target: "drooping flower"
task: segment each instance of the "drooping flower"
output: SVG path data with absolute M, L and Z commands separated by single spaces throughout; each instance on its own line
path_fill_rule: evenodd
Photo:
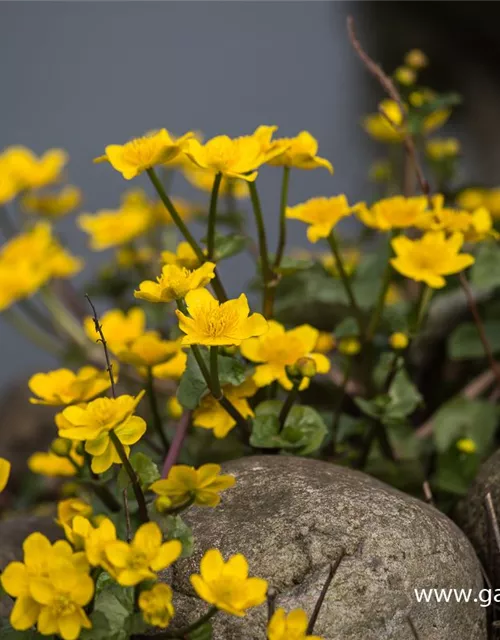
M 75 372 L 68 369 L 60 369 L 44 373 L 33 374 L 28 383 L 29 388 L 37 397 L 29 399 L 32 404 L 42 404 L 54 406 L 67 405 L 85 402 L 91 400 L 102 393 L 110 387 L 110 380 L 108 372 L 97 369 L 91 366 L 86 366 Z
M 113 352 L 127 346 L 138 338 L 145 332 L 146 322 L 145 312 L 139 307 L 132 307 L 127 312 L 117 309 L 110 310 L 103 314 L 99 321 L 108 345 Z M 95 328 L 95 324 L 92 317 L 88 316 L 84 320 L 84 328 L 87 335 L 94 343 L 101 338 Z
M 268 161 L 269 165 L 284 166 L 306 170 L 321 168 L 325 168 L 333 175 L 333 166 L 328 160 L 317 155 L 318 149 L 318 142 L 308 131 L 302 131 L 297 136 L 290 138 L 281 138 L 272 142 L 271 148 L 277 149 L 281 148 L 284 151 Z
M 32 189 L 38 189 L 57 182 L 61 177 L 62 171 L 68 160 L 66 152 L 61 149 L 51 149 L 45 152 L 42 156 L 38 157 L 30 150 L 22 146 L 13 146 L 6 149 L 2 155 L 2 159 L 6 166 L 8 174 L 15 183 L 19 190 Z
M 314 350 L 319 334 L 318 330 L 308 325 L 302 325 L 287 332 L 279 322 L 269 321 L 269 331 L 261 337 L 248 339 L 242 343 L 240 348 L 242 355 L 252 362 L 258 363 L 252 378 L 258 387 L 267 386 L 276 380 L 286 389 L 291 389 L 293 385 L 286 373 L 286 367 L 294 364 L 301 358 L 312 358 L 316 364 L 317 373 L 327 373 L 330 368 L 330 362 L 326 356 L 320 353 L 315 353 Z M 299 389 L 305 389 L 309 384 L 309 378 L 304 378 Z
M 266 580 L 255 577 L 248 578 L 248 562 L 242 554 L 232 555 L 226 563 L 219 550 L 212 549 L 204 554 L 200 564 L 200 574 L 190 575 L 191 584 L 200 598 L 226 612 L 239 617 L 243 617 L 248 609 L 261 604 L 266 600 L 267 584 Z
M 69 213 L 79 206 L 82 200 L 82 195 L 80 189 L 71 185 L 67 185 L 58 192 L 42 193 L 29 192 L 24 195 L 21 202 L 23 210 L 31 214 L 42 216 L 53 219 L 59 218 Z
M 92 514 L 92 506 L 80 498 L 67 498 L 67 499 L 59 501 L 57 507 L 57 519 L 56 521 L 61 527 L 70 526 L 74 518 L 78 515 L 88 519 Z
M 298 609 L 293 610 L 287 615 L 283 608 L 278 608 L 273 615 L 267 627 L 267 636 L 268 640 L 323 640 L 319 636 L 307 635 L 308 619 L 305 611 Z
M 171 302 L 185 297 L 188 292 L 205 287 L 215 276 L 214 270 L 216 265 L 212 262 L 206 262 L 198 268 L 191 270 L 171 264 L 165 265 L 162 269 L 161 275 L 157 278 L 157 282 L 147 280 L 140 283 L 139 290 L 134 291 L 134 297 L 156 303 L 163 302 Z
M 131 543 L 127 543 L 117 540 L 106 545 L 105 553 L 115 572 L 117 582 L 123 586 L 133 586 L 145 580 L 157 578 L 155 572 L 165 569 L 178 559 L 182 550 L 182 544 L 178 539 L 162 543 L 162 534 L 158 525 L 153 522 L 149 522 L 139 527 Z
M 212 395 L 207 395 L 202 398 L 200 405 L 193 413 L 193 424 L 204 429 L 212 430 L 215 438 L 224 438 L 235 426 L 236 422 Z M 239 386 L 225 385 L 222 388 L 223 395 L 237 410 L 244 419 L 255 415 L 249 404 L 247 398 L 251 397 L 256 394 L 257 389 L 255 384 L 252 379 L 248 379 Z
M 6 459 L 0 457 L 0 493 L 4 490 L 7 484 L 10 475 L 11 467 L 11 463 Z
M 33 473 L 50 477 L 69 477 L 74 476 L 77 472 L 77 467 L 83 466 L 83 456 L 77 452 L 77 444 L 67 440 L 67 455 L 60 455 L 54 452 L 53 448 L 46 452 L 36 452 L 31 455 L 28 460 L 28 467 Z
M 188 292 L 186 300 L 189 316 L 176 309 L 176 313 L 179 320 L 179 328 L 186 334 L 183 338 L 183 344 L 188 345 L 195 344 L 211 346 L 222 346 L 239 345 L 243 340 L 264 334 L 268 327 L 267 322 L 262 315 L 257 313 L 251 314 L 245 294 L 241 294 L 238 299 L 220 303 L 205 289 L 201 289 Z
M 167 413 L 170 418 L 177 420 L 183 415 L 184 409 L 178 400 L 176 396 L 172 396 L 167 400 L 166 407 Z
M 163 340 L 157 332 L 151 331 L 145 333 L 127 345 L 115 351 L 118 358 L 125 363 L 131 364 L 136 367 L 155 367 L 169 360 L 178 353 L 179 349 L 178 341 Z
M 329 198 L 321 197 L 311 199 L 303 203 L 286 209 L 286 217 L 290 219 L 296 219 L 308 224 L 307 235 L 309 241 L 313 243 L 317 242 L 320 238 L 327 238 L 340 220 L 352 214 L 352 209 L 349 205 L 345 195 L 340 195 Z
M 221 466 L 216 464 L 205 464 L 198 469 L 185 465 L 174 465 L 170 470 L 166 479 L 162 479 L 153 483 L 150 488 L 154 493 L 163 498 L 167 497 L 172 508 L 192 502 L 196 505 L 214 507 L 220 503 L 220 492 L 232 487 L 236 482 L 234 477 L 230 475 L 221 475 Z
M 155 584 L 151 589 L 140 592 L 138 603 L 143 615 L 145 622 L 156 627 L 162 628 L 166 628 L 169 624 L 175 613 L 172 602 L 173 594 L 172 589 L 167 585 L 162 583 L 160 584 Z
M 419 227 L 429 223 L 431 219 L 431 213 L 427 210 L 428 204 L 428 199 L 424 196 L 419 196 L 406 198 L 402 196 L 395 196 L 382 199 L 375 203 L 369 208 L 362 202 L 354 207 L 355 212 L 361 221 L 368 226 L 383 231 L 400 228 Z
M 192 270 L 196 269 L 200 264 L 200 260 L 189 243 L 185 242 L 180 242 L 176 249 L 176 252 L 166 251 L 162 252 L 161 257 L 164 263 L 168 265 L 174 265 Z
M 442 288 L 446 283 L 444 276 L 459 273 L 474 263 L 474 257 L 469 254 L 459 252 L 463 244 L 463 234 L 456 233 L 447 238 L 443 231 L 425 233 L 422 238 L 413 240 L 403 236 L 399 236 L 391 241 L 396 257 L 390 260 L 395 270 L 407 277 L 419 282 L 424 282 L 432 288 Z
M 161 164 L 166 164 L 175 160 L 185 150 L 187 142 L 194 134 L 190 132 L 174 140 L 170 133 L 165 129 L 161 129 L 130 141 L 122 145 L 111 144 L 106 147 L 104 156 L 98 157 L 96 161 L 108 161 L 126 180 L 130 180 L 146 170 Z

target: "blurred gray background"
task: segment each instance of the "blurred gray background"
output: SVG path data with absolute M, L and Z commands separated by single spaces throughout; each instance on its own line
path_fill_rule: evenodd
M 91 164 L 108 143 L 120 143 L 147 130 L 163 126 L 177 134 L 195 128 L 209 137 L 223 132 L 234 136 L 252 132 L 259 124 L 279 124 L 279 135 L 293 135 L 305 128 L 320 140 L 320 154 L 334 162 L 334 177 L 323 170 L 293 173 L 289 198 L 291 205 L 313 196 L 345 192 L 352 201 L 371 196 L 366 170 L 380 148 L 364 134 L 359 124 L 362 115 L 375 109 L 382 94 L 352 51 L 346 33 L 346 16 L 353 13 L 360 37 L 372 53 L 391 71 L 409 48 L 421 47 L 429 54 L 434 67 L 424 79 L 443 89 L 457 89 L 465 95 L 466 102 L 446 131 L 460 134 L 467 159 L 468 178 L 499 182 L 496 122 L 500 104 L 497 68 L 496 3 L 476 2 L 179 2 L 0 2 L 0 71 L 2 94 L 0 105 L 0 147 L 23 143 L 39 153 L 50 147 L 63 147 L 70 153 L 69 179 L 84 190 L 84 211 L 116 206 L 126 182 L 108 166 Z M 55 365 L 51 358 L 28 343 L 0 318 L 1 363 L 0 386 L 14 378 Z M 272 247 L 276 243 L 280 172 L 267 167 L 258 178 Z M 88 274 L 107 256 L 88 252 L 85 235 L 69 219 L 60 226 L 73 252 L 88 259 Z M 240 257 L 222 271 L 230 293 L 239 293 L 252 274 L 251 261 Z M 290 224 L 290 245 L 306 245 L 304 225 Z M 192 198 L 196 194 L 179 177 L 174 192 Z M 133 182 L 148 187 L 145 176 Z

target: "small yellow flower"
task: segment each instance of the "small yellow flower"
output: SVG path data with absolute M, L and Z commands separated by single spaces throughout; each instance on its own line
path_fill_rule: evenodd
M 162 251 L 161 257 L 163 262 L 168 265 L 174 265 L 191 270 L 195 269 L 200 265 L 200 260 L 189 243 L 185 242 L 181 242 L 177 247 L 176 252 L 166 251 Z
M 302 609 L 296 609 L 292 611 L 287 615 L 283 608 L 278 608 L 269 622 L 267 629 L 267 636 L 268 640 L 323 640 L 318 636 L 306 635 L 308 623 L 307 614 Z
M 399 332 L 394 332 L 389 338 L 389 343 L 392 348 L 396 350 L 402 350 L 406 349 L 409 343 L 408 337 L 405 333 Z
M 183 415 L 184 409 L 176 397 L 177 396 L 172 396 L 167 400 L 166 407 L 167 413 L 170 418 L 177 420 Z
M 126 312 L 116 309 L 110 310 L 103 314 L 99 321 L 108 345 L 113 352 L 127 346 L 138 338 L 145 332 L 146 322 L 145 312 L 139 307 L 132 307 Z M 98 341 L 100 337 L 98 333 L 95 329 L 95 324 L 92 317 L 88 316 L 84 319 L 84 329 L 88 337 L 94 342 Z
M 97 527 L 91 530 L 85 540 L 85 552 L 90 565 L 94 567 L 99 566 L 103 567 L 107 572 L 113 575 L 113 571 L 111 565 L 107 559 L 105 550 L 109 543 L 115 542 L 117 539 L 115 526 L 112 521 L 107 518 L 103 518 Z
M 117 540 L 106 545 L 105 550 L 106 557 L 111 564 L 116 575 L 117 582 L 123 586 L 133 586 L 145 580 L 157 578 L 155 572 L 165 569 L 178 559 L 182 550 L 182 545 L 180 541 L 174 540 L 162 543 L 162 534 L 158 525 L 152 521 L 140 526 L 130 544 Z
M 93 529 L 91 522 L 85 517 L 78 515 L 76 515 L 68 526 L 68 524 L 63 525 L 64 530 L 66 537 L 76 551 L 79 551 L 85 548 L 86 541 Z
M 456 157 L 460 152 L 460 142 L 455 138 L 434 138 L 426 142 L 426 153 L 429 158 L 435 161 L 441 161 L 447 159 Z
M 73 519 L 77 516 L 81 516 L 88 519 L 92 514 L 92 506 L 80 498 L 69 498 L 59 502 L 57 506 L 57 518 L 56 522 L 62 527 L 71 526 Z
M 99 370 L 91 366 L 86 366 L 75 372 L 65 369 L 60 369 L 45 373 L 38 373 L 33 375 L 28 382 L 28 386 L 36 398 L 30 398 L 30 402 L 34 404 L 42 404 L 56 406 L 80 403 L 89 401 L 102 393 L 110 387 L 110 380 L 108 372 Z
M 396 81 L 405 86 L 409 86 L 415 83 L 417 76 L 415 72 L 412 68 L 402 66 L 396 69 L 394 73 L 394 77 Z
M 150 590 L 142 591 L 139 596 L 138 603 L 144 619 L 146 623 L 161 628 L 166 628 L 169 624 L 175 613 L 172 602 L 173 594 L 172 589 L 167 585 L 162 583 L 154 585 Z
M 338 344 L 338 351 L 344 355 L 350 356 L 354 356 L 358 354 L 361 350 L 361 343 L 357 338 L 353 337 L 347 337 L 339 339 Z
M 475 188 L 470 188 L 460 192 L 456 199 L 456 203 L 458 207 L 470 211 L 472 211 L 478 208 L 486 205 L 487 192 L 485 189 Z
M 342 260 L 345 272 L 349 275 L 353 274 L 361 259 L 361 254 L 358 250 L 352 249 L 347 249 L 342 251 Z M 332 254 L 328 253 L 320 256 L 321 263 L 326 271 L 336 278 L 339 278 L 340 276 L 336 260 Z
M 92 250 L 99 251 L 114 247 L 128 243 L 145 232 L 150 223 L 150 219 L 147 213 L 141 208 L 127 207 L 123 206 L 116 210 L 101 210 L 93 214 L 81 214 L 78 218 L 78 226 L 90 236 L 90 246 Z
M 468 454 L 472 454 L 476 453 L 477 449 L 477 445 L 476 445 L 475 441 L 470 438 L 462 438 L 457 441 L 456 446 L 458 450 L 464 453 Z
M 420 196 L 406 198 L 402 196 L 395 196 L 383 199 L 375 203 L 369 208 L 363 203 L 356 205 L 354 209 L 357 215 L 362 222 L 370 227 L 385 231 L 398 228 L 419 227 L 429 223 L 431 219 L 431 215 L 427 210 L 428 202 L 426 197 Z
M 165 362 L 177 354 L 179 350 L 179 345 L 177 341 L 162 340 L 158 333 L 151 331 L 140 336 L 132 342 L 120 349 L 115 351 L 118 358 L 125 363 L 130 364 L 136 367 L 154 367 Z
M 187 181 L 200 190 L 207 192 L 211 192 L 213 187 L 214 175 L 212 171 L 200 168 L 191 163 L 183 167 L 183 174 Z M 249 191 L 245 180 L 241 180 L 225 177 L 223 177 L 220 184 L 219 191 L 220 196 L 232 195 L 235 199 L 244 199 L 249 197 Z
M 404 115 L 401 111 L 401 107 L 395 101 L 387 99 L 383 101 L 379 104 L 379 112 L 375 114 L 371 114 L 365 117 L 363 121 L 363 125 L 368 134 L 375 139 L 381 142 L 388 143 L 398 143 L 402 142 L 405 136 L 405 131 L 403 127 L 404 119 Z M 425 134 L 429 134 L 443 126 L 448 119 L 451 111 L 447 109 L 441 109 L 432 113 L 423 119 L 422 132 Z M 423 104 L 423 98 L 420 104 Z
M 150 489 L 159 496 L 168 498 L 173 508 L 192 502 L 196 505 L 214 507 L 220 503 L 220 492 L 234 486 L 236 479 L 230 475 L 221 475 L 221 466 L 216 464 L 205 464 L 198 469 L 184 465 L 174 465 L 170 470 L 167 478 L 155 482 L 151 485 Z
M 193 424 L 204 429 L 213 430 L 213 435 L 217 438 L 224 438 L 236 424 L 236 422 L 212 395 L 206 395 L 201 401 L 201 405 L 193 412 Z M 222 390 L 223 394 L 237 410 L 243 418 L 254 416 L 254 413 L 246 399 L 256 394 L 257 389 L 254 381 L 250 379 L 236 387 L 232 385 L 223 385 Z
M 243 340 L 264 334 L 268 328 L 267 322 L 262 315 L 257 313 L 251 314 L 245 294 L 241 294 L 238 299 L 230 300 L 221 304 L 205 289 L 201 289 L 188 292 L 186 299 L 189 316 L 184 315 L 181 311 L 175 310 L 179 321 L 179 328 L 186 334 L 181 342 L 185 345 L 196 344 L 210 346 L 221 346 L 240 345 Z
M 314 360 L 318 373 L 327 373 L 330 368 L 330 362 L 325 355 L 313 351 L 318 339 L 319 331 L 308 325 L 302 325 L 286 332 L 284 327 L 276 321 L 268 321 L 269 331 L 260 337 L 250 338 L 241 344 L 241 354 L 250 361 L 258 363 L 253 378 L 258 387 L 266 386 L 277 380 L 286 389 L 291 389 L 293 385 L 286 373 L 287 366 L 293 365 L 301 358 L 308 357 Z M 299 389 L 305 389 L 309 384 L 309 378 L 304 378 Z
M 56 182 L 61 178 L 62 171 L 68 160 L 66 152 L 60 149 L 52 149 L 45 152 L 42 156 L 38 157 L 30 150 L 21 146 L 14 146 L 6 149 L 1 156 L 6 165 L 8 173 L 19 189 L 37 189 Z
M 43 216 L 54 219 L 62 217 L 72 211 L 80 205 L 82 200 L 82 195 L 80 189 L 71 185 L 67 185 L 58 192 L 52 193 L 36 193 L 30 192 L 25 194 L 22 199 L 22 209 L 28 213 Z
M 335 348 L 336 344 L 336 339 L 331 333 L 325 332 L 320 331 L 315 345 L 313 349 L 314 352 L 318 352 L 324 354 L 331 352 Z
M 182 338 L 178 341 L 179 345 L 179 349 L 176 355 L 175 355 L 166 362 L 157 366 L 153 367 L 153 377 L 160 379 L 173 380 L 179 380 L 186 369 L 187 361 L 187 354 L 181 350 L 181 346 Z
M 226 563 L 219 550 L 211 549 L 204 554 L 200 564 L 200 575 L 196 574 L 190 576 L 191 584 L 200 598 L 226 612 L 239 617 L 243 617 L 247 609 L 261 604 L 266 600 L 267 584 L 266 580 L 256 577 L 248 578 L 248 562 L 242 554 L 232 555 Z
M 134 291 L 134 297 L 156 303 L 163 302 L 171 302 L 185 297 L 188 292 L 205 287 L 215 276 L 214 270 L 216 265 L 211 262 L 206 262 L 196 269 L 191 270 L 171 264 L 163 266 L 161 275 L 157 278 L 157 282 L 147 280 L 140 283 L 139 290 Z
M 83 456 L 76 452 L 77 444 L 70 441 L 66 441 L 69 446 L 67 455 L 71 457 L 75 464 L 74 465 L 66 456 L 58 455 L 52 450 L 45 452 L 36 452 L 32 454 L 28 460 L 28 467 L 33 473 L 49 477 L 70 477 L 75 475 L 77 471 L 75 465 L 79 466 L 83 466 Z
M 493 217 L 497 219 L 500 218 L 500 188 L 492 188 L 494 189 L 489 189 L 486 193 L 484 206 L 488 209 Z
M 0 154 L 0 205 L 4 205 L 16 197 L 21 189 L 14 177 L 11 173 L 9 167 L 2 154 Z
M 105 155 L 96 159 L 97 162 L 107 160 L 125 179 L 130 180 L 146 170 L 161 164 L 166 164 L 175 160 L 186 149 L 186 144 L 193 135 L 190 131 L 175 141 L 166 129 L 162 129 L 132 140 L 122 145 L 108 145 L 105 149 Z
M 11 463 L 6 459 L 0 457 L 0 493 L 4 490 L 8 482 L 11 470 Z
M 303 131 L 293 138 L 283 138 L 275 140 L 271 144 L 271 149 L 282 149 L 282 152 L 269 160 L 269 165 L 280 166 L 284 166 L 306 170 L 310 170 L 318 168 L 325 168 L 333 175 L 333 166 L 328 160 L 317 155 L 318 149 L 318 142 L 308 131 Z
M 447 239 L 443 231 L 425 233 L 421 239 L 412 240 L 404 236 L 399 236 L 390 242 L 397 257 L 390 260 L 395 270 L 405 276 L 418 282 L 424 282 L 432 288 L 441 288 L 447 284 L 443 276 L 458 273 L 474 263 L 474 256 L 464 253 L 459 253 L 463 243 L 463 236 L 457 232 Z
M 416 69 L 420 69 L 426 67 L 428 64 L 428 59 L 425 53 L 418 49 L 412 49 L 406 54 L 405 59 L 405 64 Z
M 493 227 L 493 222 L 489 211 L 484 207 L 479 207 L 471 212 L 444 207 L 444 198 L 440 193 L 432 197 L 433 204 L 432 217 L 420 226 L 424 229 L 436 231 L 442 230 L 451 233 L 459 232 L 463 234 L 465 242 L 477 242 L 490 237 L 494 238 L 499 236 Z
M 316 243 L 319 239 L 328 237 L 333 229 L 341 219 L 351 215 L 352 209 L 349 205 L 345 195 L 340 195 L 329 198 L 321 197 L 311 199 L 306 202 L 286 209 L 286 217 L 290 219 L 296 219 L 308 224 L 307 235 L 309 242 Z

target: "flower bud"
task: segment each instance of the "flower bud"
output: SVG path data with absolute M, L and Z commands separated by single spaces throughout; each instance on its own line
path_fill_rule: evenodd
M 457 441 L 456 446 L 458 450 L 464 453 L 471 454 L 475 453 L 477 450 L 477 446 L 475 442 L 470 438 L 462 438 Z
M 361 343 L 357 338 L 353 337 L 349 337 L 347 338 L 343 338 L 339 341 L 338 346 L 338 351 L 344 355 L 352 356 L 356 355 L 360 352 L 361 348 Z
M 409 86 L 415 83 L 416 79 L 416 74 L 413 68 L 406 67 L 399 67 L 394 73 L 394 77 L 396 81 L 405 86 Z
M 70 453 L 72 445 L 71 441 L 67 439 L 63 438 L 57 438 L 52 441 L 50 448 L 51 452 L 60 457 L 66 457 Z
M 407 53 L 404 60 L 405 64 L 415 69 L 419 69 L 423 68 L 428 65 L 428 59 L 425 53 L 418 49 L 413 49 Z
M 401 332 L 394 332 L 389 338 L 389 343 L 392 348 L 396 350 L 402 350 L 406 349 L 409 343 L 409 339 L 408 339 L 407 335 Z
M 159 513 L 163 513 L 168 510 L 171 506 L 172 505 L 172 501 L 166 496 L 160 496 L 155 500 L 154 504 L 156 509 Z
M 295 365 L 301 377 L 311 378 L 315 376 L 317 372 L 317 368 L 314 359 L 307 357 L 303 357 L 298 359 Z
M 179 419 L 183 414 L 183 407 L 175 396 L 171 396 L 167 401 L 166 405 L 167 413 L 169 417 L 175 420 Z
M 335 348 L 336 342 L 334 337 L 329 333 L 320 331 L 314 349 L 315 352 L 323 353 L 323 354 L 331 352 Z

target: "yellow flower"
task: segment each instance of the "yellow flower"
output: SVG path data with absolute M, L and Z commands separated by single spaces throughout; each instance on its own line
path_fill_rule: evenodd
M 130 544 L 120 541 L 110 542 L 105 548 L 105 555 L 116 573 L 116 581 L 123 586 L 133 586 L 145 580 L 157 578 L 155 572 L 165 569 L 178 559 L 182 550 L 182 544 L 178 539 L 162 543 L 162 534 L 158 525 L 152 521 L 140 526 Z
M 360 251 L 353 249 L 347 249 L 342 251 L 342 258 L 344 269 L 348 275 L 353 274 L 360 260 L 361 256 Z M 328 253 L 320 256 L 321 263 L 325 270 L 333 276 L 339 279 L 340 275 L 338 270 L 337 263 L 332 254 Z
M 60 179 L 62 171 L 68 160 L 66 152 L 60 149 L 52 149 L 45 152 L 42 156 L 38 157 L 30 150 L 21 146 L 14 146 L 6 149 L 2 155 L 2 160 L 6 163 L 8 173 L 19 189 L 37 189 L 56 182 Z
M 493 222 L 489 211 L 484 207 L 480 207 L 471 212 L 444 207 L 444 198 L 440 193 L 432 197 L 433 207 L 432 218 L 421 225 L 422 228 L 437 231 L 441 230 L 451 233 L 457 232 L 462 233 L 466 242 L 477 242 L 490 237 L 499 237 L 493 226 Z
M 463 243 L 463 236 L 457 232 L 447 239 L 444 232 L 428 232 L 420 239 L 412 240 L 404 236 L 400 236 L 391 241 L 396 257 L 390 260 L 395 270 L 407 277 L 419 282 L 424 282 L 432 288 L 442 288 L 446 283 L 443 276 L 458 273 L 474 263 L 474 256 L 463 253 L 459 253 Z
M 187 141 L 194 135 L 190 132 L 179 138 L 174 140 L 166 129 L 161 130 L 147 134 L 145 136 L 133 139 L 123 145 L 108 145 L 105 149 L 105 155 L 95 159 L 101 161 L 107 160 L 125 179 L 130 180 L 146 170 L 160 164 L 164 164 L 174 161 L 185 149 Z
M 304 203 L 291 207 L 287 207 L 286 212 L 286 217 L 290 219 L 296 219 L 310 225 L 307 230 L 307 235 L 309 242 L 316 243 L 319 239 L 328 237 L 333 229 L 341 219 L 351 215 L 352 209 L 348 204 L 347 198 L 343 194 L 329 198 L 321 197 L 313 198 Z
M 262 138 L 258 129 L 253 135 L 232 139 L 225 135 L 217 136 L 202 144 L 194 138 L 189 141 L 185 152 L 194 164 L 203 169 L 208 170 L 214 175 L 221 172 L 226 178 L 237 178 L 251 182 L 256 179 L 259 167 L 281 152 L 279 148 L 273 148 L 269 143 L 270 138 L 267 134 L 270 130 L 271 135 L 275 127 L 265 127 L 267 135 Z
M 344 355 L 351 356 L 357 355 L 361 350 L 361 343 L 357 338 L 353 337 L 345 337 L 338 340 L 338 351 Z
M 152 372 L 154 377 L 160 379 L 175 380 L 179 380 L 186 369 L 187 361 L 187 354 L 181 350 L 181 346 L 182 338 L 178 341 L 179 349 L 176 355 L 175 355 L 165 363 L 155 366 Z
M 20 188 L 14 177 L 11 173 L 9 167 L 2 154 L 0 154 L 0 205 L 3 205 L 10 201 L 18 195 Z
M 45 373 L 34 374 L 29 380 L 28 387 L 38 398 L 30 398 L 30 402 L 34 404 L 42 404 L 56 406 L 87 402 L 102 393 L 110 387 L 110 380 L 108 372 L 99 370 L 91 366 L 85 366 L 75 373 L 67 369 L 60 369 Z
M 462 438 L 457 441 L 456 446 L 458 450 L 464 453 L 471 454 L 476 453 L 477 449 L 477 446 L 473 439 L 467 438 Z
M 242 293 L 238 299 L 230 300 L 221 304 L 204 288 L 187 293 L 186 302 L 189 316 L 184 315 L 180 310 L 175 310 L 179 321 L 179 328 L 186 334 L 183 338 L 182 344 L 187 345 L 196 344 L 210 346 L 222 346 L 239 345 L 243 340 L 264 334 L 268 327 L 267 322 L 262 315 L 256 313 L 249 315 L 250 312 L 246 295 Z
M 486 204 L 487 191 L 484 189 L 474 188 L 466 189 L 459 194 L 456 199 L 456 203 L 459 207 L 467 210 L 472 211 Z
M 488 209 L 493 217 L 497 219 L 500 217 L 500 188 L 489 189 L 486 193 L 484 206 Z
M 193 412 L 193 425 L 206 429 L 213 430 L 213 435 L 217 438 L 224 438 L 236 424 L 236 422 L 212 395 L 206 395 L 201 401 L 201 405 Z M 244 418 L 255 415 L 249 404 L 247 398 L 251 397 L 256 393 L 257 389 L 254 381 L 250 379 L 236 387 L 232 385 L 224 385 L 222 388 L 223 394 Z
M 126 207 L 123 206 L 116 210 L 101 210 L 94 214 L 81 214 L 78 218 L 78 224 L 80 228 L 90 235 L 90 246 L 92 250 L 99 251 L 128 243 L 145 232 L 149 224 L 150 220 L 146 212 L 142 208 Z
M 32 454 L 28 460 L 28 467 L 33 473 L 50 477 L 70 477 L 75 475 L 77 471 L 74 464 L 66 456 L 58 455 L 51 449 L 47 452 L 36 452 Z M 83 466 L 83 456 L 76 452 L 77 444 L 67 440 L 68 448 L 68 456 L 70 456 L 77 466 Z
M 428 65 L 428 59 L 425 53 L 418 49 L 412 49 L 406 54 L 405 59 L 405 63 L 409 66 L 414 68 L 419 69 L 423 68 Z
M 455 157 L 460 153 L 460 142 L 455 138 L 436 138 L 426 141 L 426 155 L 433 160 L 438 161 Z
M 65 534 L 68 540 L 76 551 L 84 549 L 86 541 L 93 529 L 91 522 L 85 517 L 78 515 L 73 518 L 70 524 L 63 525 Z
M 146 623 L 161 628 L 166 628 L 169 624 L 175 613 L 172 602 L 173 594 L 172 589 L 167 585 L 162 583 L 156 584 L 149 590 L 142 591 L 139 596 L 138 603 L 144 619 Z
M 175 420 L 179 419 L 183 415 L 184 409 L 176 397 L 177 396 L 172 396 L 167 400 L 166 407 L 167 413 L 169 417 Z
M 179 352 L 179 346 L 178 341 L 163 340 L 157 332 L 152 331 L 144 334 L 122 348 L 116 351 L 117 357 L 124 362 L 137 367 L 154 367 L 168 360 Z
M 103 314 L 99 321 L 108 345 L 113 352 L 125 347 L 134 341 L 145 332 L 146 320 L 145 312 L 139 307 L 132 307 L 126 312 L 116 309 L 110 310 Z M 92 317 L 88 316 L 84 320 L 84 329 L 88 337 L 94 342 L 98 341 L 100 337 L 96 331 L 94 321 Z
M 183 175 L 192 185 L 201 190 L 208 192 L 212 191 L 214 179 L 214 175 L 212 171 L 200 168 L 191 163 L 183 167 Z M 220 184 L 219 191 L 219 196 L 223 196 L 230 194 L 237 199 L 244 199 L 249 197 L 249 190 L 246 181 L 225 177 L 223 177 Z
M 147 280 L 140 283 L 139 290 L 134 291 L 134 297 L 156 303 L 174 301 L 185 297 L 188 292 L 205 287 L 215 276 L 214 270 L 216 265 L 211 262 L 206 262 L 196 269 L 191 270 L 171 264 L 163 266 L 161 275 L 157 278 L 157 282 Z
M 83 500 L 78 498 L 69 498 L 58 502 L 57 508 L 57 519 L 56 521 L 61 527 L 70 526 L 73 520 L 76 516 L 81 516 L 88 519 L 92 514 L 92 506 Z
M 105 550 L 109 543 L 115 542 L 117 538 L 115 526 L 112 521 L 104 517 L 96 528 L 92 528 L 85 540 L 85 552 L 90 565 L 94 567 L 101 566 L 109 573 L 113 575 L 112 567 L 107 558 Z
M 405 86 L 409 86 L 415 83 L 417 77 L 415 71 L 411 68 L 402 66 L 397 68 L 394 73 L 394 77 L 396 81 Z
M 331 352 L 335 348 L 336 344 L 336 339 L 331 333 L 319 331 L 317 340 L 315 345 L 313 349 L 314 352 L 318 352 L 324 354 Z
M 33 295 L 42 285 L 46 278 L 42 270 L 37 271 L 34 266 L 26 263 L 20 265 L 15 269 L 11 266 L 4 266 L 0 261 L 0 312 L 20 300 Z
M 150 489 L 159 496 L 168 498 L 173 508 L 192 502 L 196 505 L 214 507 L 218 505 L 220 501 L 219 493 L 233 486 L 236 481 L 232 475 L 220 475 L 221 467 L 217 464 L 206 464 L 197 469 L 184 465 L 174 465 L 170 470 L 167 478 L 156 481 L 151 485 Z
M 379 112 L 375 114 L 371 114 L 365 117 L 363 121 L 363 125 L 368 134 L 375 139 L 381 142 L 390 143 L 401 143 L 405 136 L 405 132 L 403 128 L 404 117 L 400 107 L 395 101 L 387 99 L 383 101 L 379 104 Z M 422 126 L 423 133 L 427 134 L 431 133 L 445 124 L 449 117 L 450 111 L 446 109 L 442 109 L 434 112 L 424 118 Z
M 307 614 L 302 609 L 296 609 L 292 611 L 287 615 L 283 608 L 278 608 L 269 622 L 267 629 L 267 636 L 268 640 L 323 640 L 318 636 L 306 635 L 308 623 Z
M 256 577 L 248 578 L 248 562 L 242 554 L 232 555 L 226 564 L 219 550 L 211 549 L 204 554 L 200 564 L 200 575 L 196 574 L 190 576 L 191 583 L 198 596 L 205 601 L 230 614 L 240 617 L 244 616 L 248 608 L 262 604 L 266 600 L 267 584 L 266 580 Z
M 319 331 L 308 325 L 302 325 L 286 332 L 284 327 L 276 321 L 268 321 L 269 331 L 259 338 L 252 338 L 242 343 L 241 348 L 242 355 L 252 362 L 263 363 L 256 366 L 253 378 L 258 387 L 266 386 L 277 380 L 286 389 L 292 389 L 292 384 L 286 373 L 286 367 L 293 365 L 301 358 L 310 358 L 314 360 L 318 373 L 327 373 L 330 368 L 330 362 L 323 354 L 312 352 L 318 339 Z M 304 378 L 299 389 L 305 389 L 309 384 L 309 378 Z
M 394 332 L 389 338 L 389 343 L 392 348 L 396 350 L 402 350 L 406 349 L 409 343 L 408 337 L 405 333 L 399 332 Z
M 41 194 L 31 192 L 24 195 L 22 199 L 22 207 L 27 213 L 44 216 L 50 218 L 59 218 L 67 214 L 80 205 L 82 198 L 81 190 L 71 185 L 67 185 L 58 192 Z
M 191 270 L 195 269 L 199 266 L 200 260 L 188 242 L 181 242 L 177 247 L 175 252 L 167 251 L 163 251 L 161 255 L 162 261 L 168 265 L 174 265 Z
M 369 208 L 363 203 L 356 205 L 354 209 L 357 215 L 362 222 L 370 227 L 385 231 L 398 228 L 419 227 L 429 223 L 431 219 L 431 214 L 427 211 L 428 201 L 426 197 L 420 196 L 406 198 L 402 196 L 393 196 L 378 201 Z
M 271 149 L 282 149 L 282 152 L 269 160 L 269 165 L 280 166 L 286 166 L 294 168 L 309 170 L 319 168 L 325 168 L 333 175 L 333 166 L 328 160 L 317 155 L 318 149 L 318 142 L 308 131 L 303 131 L 293 138 L 283 138 L 275 140 L 271 145 Z
M 0 457 L 0 493 L 4 490 L 7 484 L 10 475 L 11 467 L 10 462 L 6 459 Z

